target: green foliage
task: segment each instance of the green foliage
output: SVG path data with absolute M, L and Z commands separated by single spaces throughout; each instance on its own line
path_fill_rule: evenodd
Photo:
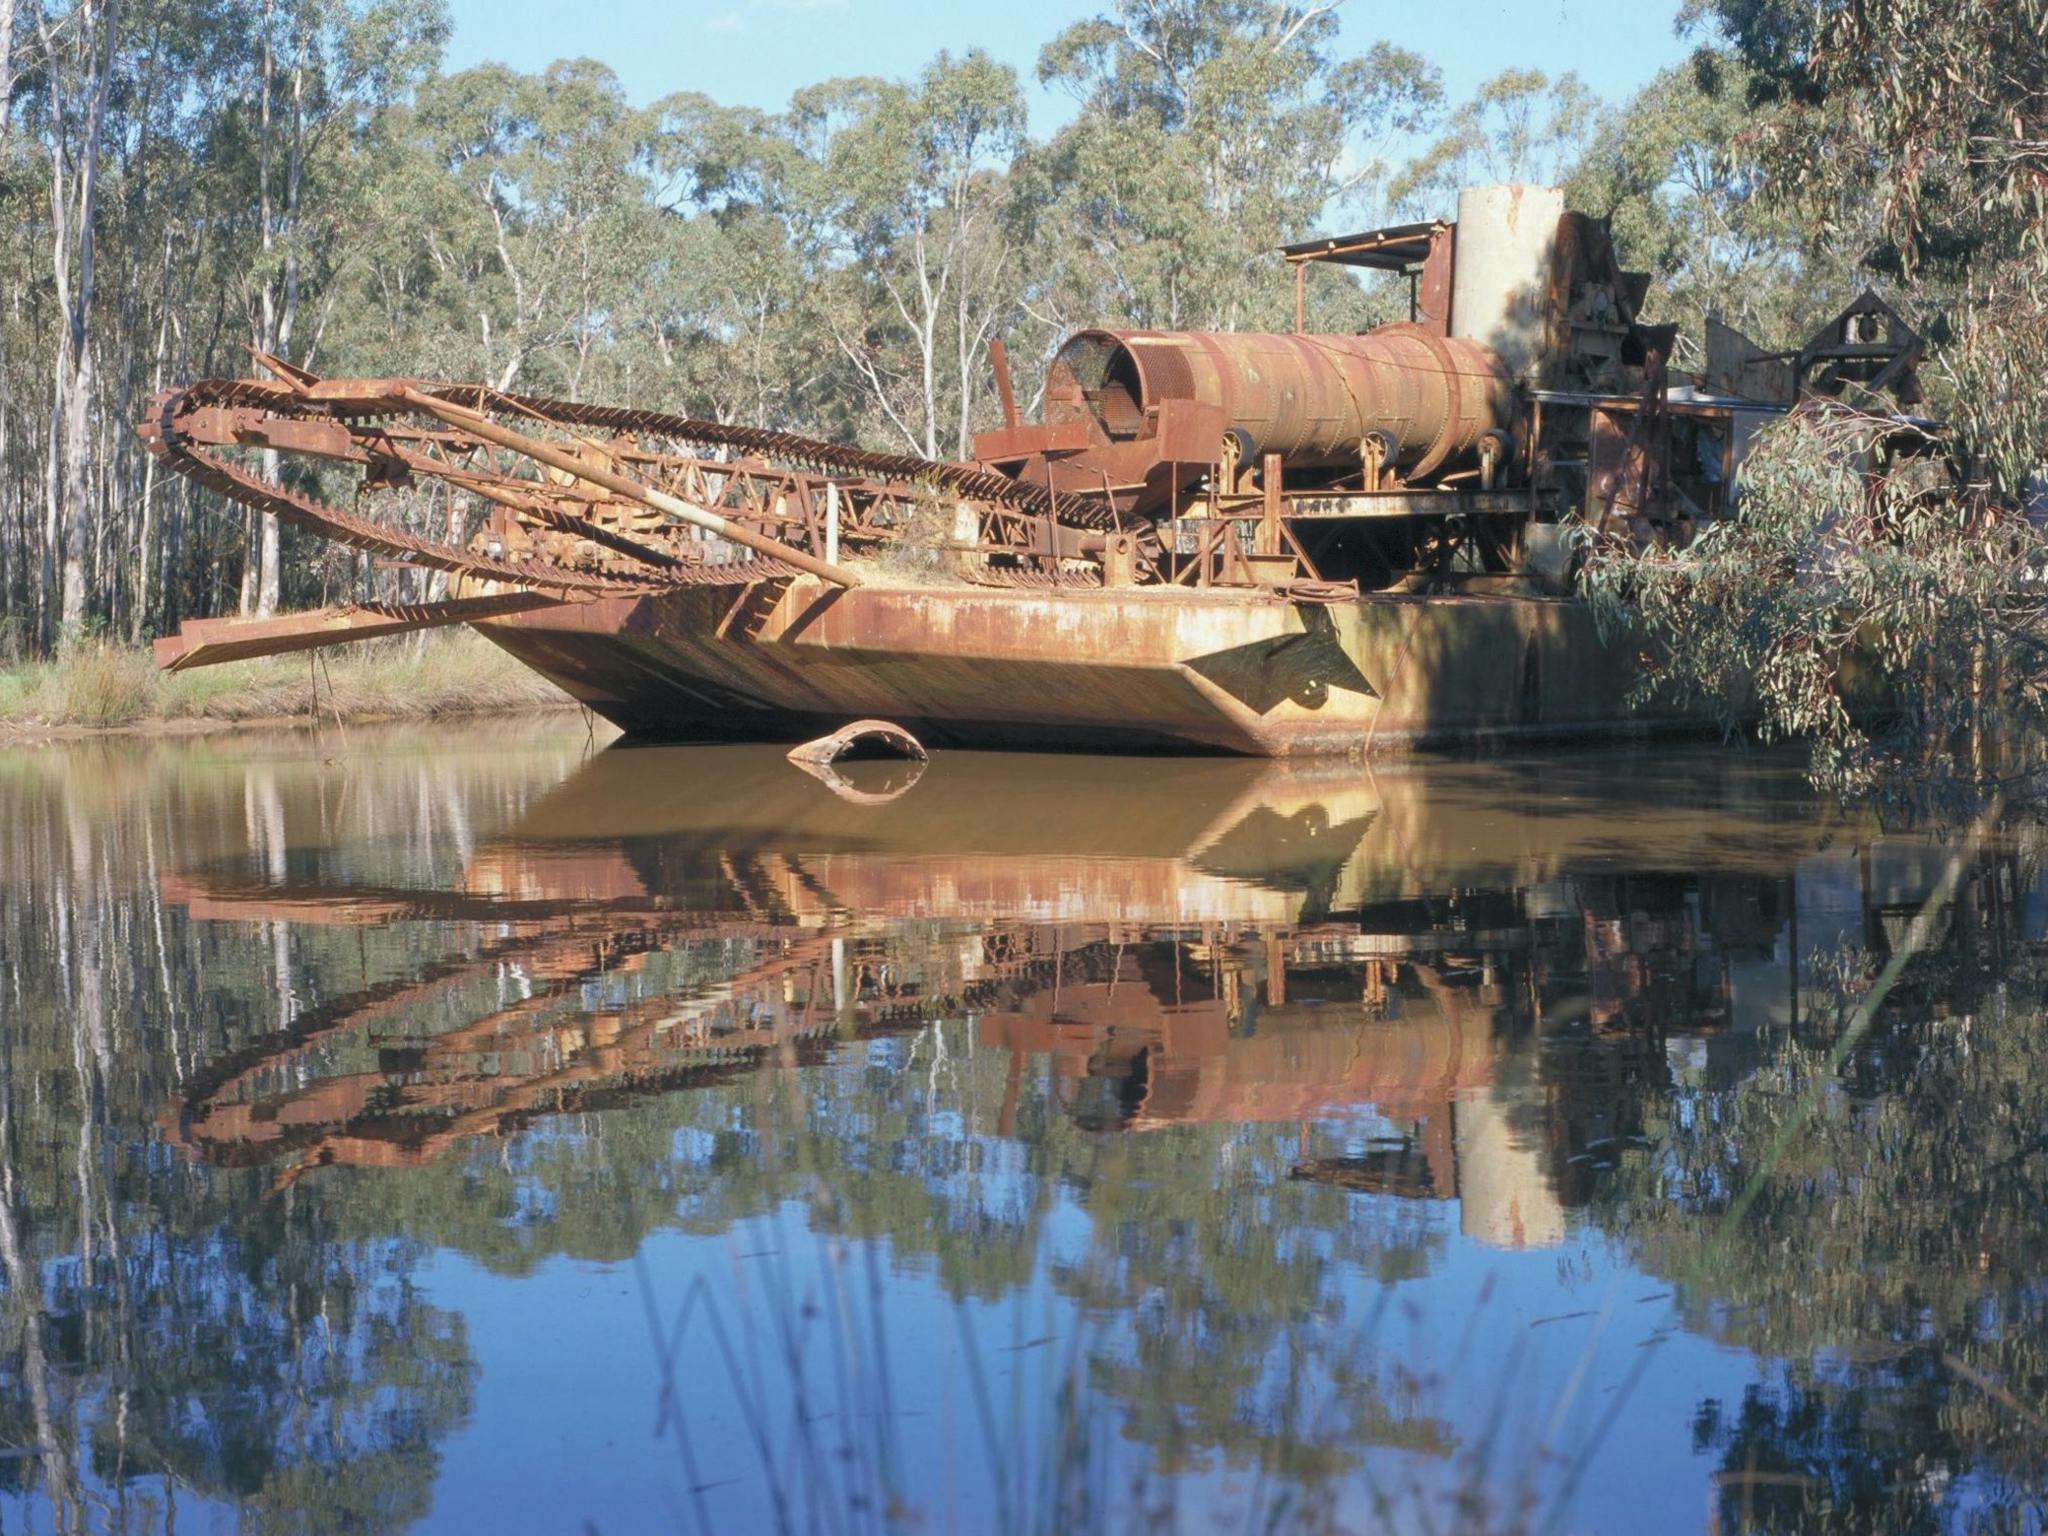
M 1038 184 L 1036 235 L 1056 257 L 1054 277 L 1033 307 L 1059 329 L 1101 320 L 1168 328 L 1287 329 L 1292 315 L 1292 282 L 1271 258 L 1274 245 L 1303 237 L 1329 208 L 1369 205 L 1387 180 L 1386 149 L 1395 137 L 1427 127 L 1442 96 L 1437 70 L 1414 54 L 1383 43 L 1350 61 L 1331 55 L 1337 24 L 1332 8 L 1295 8 L 1249 0 L 1125 5 L 1061 32 L 1040 54 L 1038 78 L 1075 96 L 1081 111 L 1029 167 Z M 1345 282 L 1318 295 L 1330 329 L 1353 328 L 1374 311 L 1355 286 Z
M 1420 216 L 1443 215 L 1461 187 L 1498 182 L 1560 183 L 1582 156 L 1595 123 L 1596 99 L 1576 74 L 1568 72 L 1554 80 L 1538 70 L 1508 69 L 1482 83 L 1473 99 L 1453 111 L 1441 136 L 1405 168 L 1390 188 L 1391 201 Z
M 1740 516 L 1709 525 L 1684 548 L 1642 542 L 1635 530 L 1578 528 L 1589 555 L 1585 584 L 1611 631 L 1630 629 L 1643 640 L 1644 693 L 1667 693 L 1719 712 L 1729 728 L 1752 719 L 1764 737 L 1808 740 L 1817 782 L 1847 794 L 1879 793 L 1962 809 L 2002 788 L 2011 765 L 1995 738 L 2023 737 L 2040 718 L 2043 695 L 2042 601 L 2031 574 L 2048 555 L 2039 533 L 1994 500 L 1951 495 L 1946 464 L 1923 455 L 1931 440 L 1888 419 L 1834 406 L 1814 406 L 1760 435 L 1746 466 Z
M 1913 0 L 1827 0 L 1811 5 L 1775 0 L 1695 0 L 1687 15 L 1722 32 L 1749 70 L 1749 98 L 1787 107 L 1760 125 L 1760 152 L 1780 196 L 1799 204 L 1810 218 L 1815 241 L 1863 240 L 1873 213 L 1879 238 L 1862 253 L 1875 267 L 1909 275 L 1928 269 L 1960 275 L 2022 249 L 2041 250 L 2040 231 L 2048 198 L 2040 173 L 2048 159 L 2048 107 L 2040 91 L 2039 62 L 2048 43 L 2048 7 L 2039 0 L 1963 0 L 1935 8 Z
M 2035 0 L 1977 0 L 1933 9 L 1907 0 L 1791 6 L 1772 0 L 1702 0 L 1687 16 L 1718 31 L 1730 58 L 1704 53 L 1697 112 L 1747 104 L 1755 124 L 1730 141 L 1752 168 L 1734 179 L 1742 195 L 1693 200 L 1694 211 L 1731 229 L 1803 230 L 1806 249 L 1879 281 L 1937 343 L 1923 374 L 1945 427 L 1936 445 L 1879 399 L 1803 411 L 1767 437 L 1745 467 L 1739 517 L 1675 551 L 1612 531 L 1591 541 L 1590 587 L 1612 616 L 1626 610 L 1647 639 L 1657 684 L 1718 704 L 1732 719 L 1753 703 L 1763 732 L 1810 740 L 1817 779 L 1840 789 L 1963 807 L 2005 790 L 2036 767 L 2048 632 L 2039 579 L 2048 550 L 2033 520 L 2048 457 L 2048 181 L 2041 175 L 2048 125 L 2036 67 L 2048 48 L 2048 7 Z M 1656 171 L 1629 177 L 1621 154 L 1604 171 L 1616 209 L 1643 208 Z M 1711 296 L 1717 274 L 1706 270 L 1697 284 Z

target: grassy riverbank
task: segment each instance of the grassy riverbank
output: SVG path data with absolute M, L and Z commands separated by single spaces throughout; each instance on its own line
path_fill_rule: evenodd
M 569 706 L 567 696 L 481 638 L 465 630 L 333 649 L 317 668 L 303 654 L 222 665 L 178 673 L 159 672 L 146 649 L 94 643 L 76 647 L 58 661 L 0 665 L 0 738 L 102 730 L 127 730 L 285 721 L 314 716 L 326 720 L 415 719 L 445 715 L 525 711 Z

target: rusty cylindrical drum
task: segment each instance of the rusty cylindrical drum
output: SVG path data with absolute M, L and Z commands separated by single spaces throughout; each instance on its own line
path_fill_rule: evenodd
M 1487 432 L 1511 429 L 1514 395 L 1508 374 L 1490 349 L 1476 342 L 1442 337 L 1415 324 L 1401 323 L 1354 335 L 1085 330 L 1072 336 L 1054 359 L 1048 377 L 1047 414 L 1083 412 L 1111 442 L 1146 436 L 1148 411 L 1168 399 L 1195 399 L 1222 407 L 1228 425 L 1249 435 L 1256 452 L 1279 452 L 1290 467 L 1340 467 L 1357 463 L 1363 437 L 1380 432 L 1394 448 L 1392 463 L 1413 479 L 1470 460 Z

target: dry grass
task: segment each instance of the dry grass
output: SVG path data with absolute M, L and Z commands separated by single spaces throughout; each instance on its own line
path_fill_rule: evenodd
M 456 714 L 507 712 L 564 707 L 571 701 L 552 685 L 473 633 L 452 632 L 337 648 L 318 666 L 302 654 L 167 674 L 158 671 L 146 651 L 97 642 L 77 646 L 57 661 L 0 667 L 0 732 L 25 733 L 60 728 L 117 728 L 178 721 L 272 721 L 312 716 L 316 705 L 322 719 L 414 719 Z

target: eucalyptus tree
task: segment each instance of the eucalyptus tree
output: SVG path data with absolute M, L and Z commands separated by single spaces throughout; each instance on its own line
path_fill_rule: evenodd
M 143 398 L 168 384 L 168 371 L 191 359 L 194 340 L 186 320 L 198 306 L 203 288 L 223 278 L 232 262 L 218 260 L 235 239 L 239 206 L 222 162 L 234 152 L 231 124 L 251 73 L 248 39 L 221 25 L 209 0 L 168 0 L 133 17 L 123 82 L 113 101 L 108 215 L 102 239 L 113 299 L 101 312 L 102 357 L 109 363 L 99 408 L 106 488 L 95 541 L 95 590 L 110 625 L 138 638 L 153 612 L 177 601 L 174 551 L 182 540 L 189 500 L 168 494 L 134 435 L 125 429 Z
M 68 12 L 53 15 L 48 6 L 35 10 L 41 65 L 38 98 L 48 155 L 50 268 L 57 314 L 57 341 L 44 470 L 45 510 L 42 551 L 43 643 L 48 648 L 59 613 L 66 632 L 77 632 L 87 616 L 88 548 L 94 533 L 90 411 L 94 376 L 94 353 L 87 327 L 94 307 L 99 206 L 108 104 L 114 81 L 122 23 L 122 0 L 77 0 Z M 56 566 L 62 558 L 61 610 L 51 610 L 48 596 L 57 589 Z
M 1749 72 L 1732 54 L 1710 48 L 1661 73 L 1618 109 L 1604 114 L 1566 184 L 1569 207 L 1608 220 L 1626 264 L 1650 270 L 1653 280 L 1646 316 L 1681 324 L 1679 362 L 1696 367 L 1709 316 L 1740 327 L 1766 347 L 1795 346 L 1816 317 L 1840 308 L 1853 293 L 1845 263 L 1833 251 L 1802 252 L 1803 231 L 1793 214 L 1764 195 L 1756 129 L 1774 114 L 1751 99 Z
M 251 263 L 248 300 L 253 344 L 265 352 L 290 358 L 308 280 L 332 279 L 333 269 L 351 259 L 351 244 L 344 236 L 363 188 L 353 171 L 354 149 L 368 116 L 409 91 L 436 65 L 448 24 L 439 0 L 262 0 L 253 27 L 257 55 L 253 121 L 254 219 L 258 249 Z M 262 516 L 253 607 L 262 616 L 275 612 L 280 596 L 280 528 L 274 516 Z M 242 607 L 250 609 L 250 583 L 245 575 Z M 265 455 L 269 474 L 277 473 L 276 455 Z
M 832 239 L 820 277 L 833 297 L 831 335 L 880 434 L 930 458 L 969 452 L 985 348 L 1013 311 L 1024 274 L 1012 234 L 1015 218 L 1009 166 L 1024 141 L 1026 114 L 1015 71 L 977 50 L 956 59 L 942 52 L 914 82 L 840 79 L 797 93 L 785 123 L 804 156 L 798 186 Z
M 1291 6 L 1254 0 L 1126 0 L 1108 12 L 1065 29 L 1039 55 L 1038 78 L 1076 98 L 1079 112 L 1033 159 L 1043 205 L 1032 232 L 1048 260 L 1031 296 L 1032 312 L 1055 331 L 1100 318 L 1161 327 L 1283 327 L 1292 310 L 1291 285 L 1272 255 L 1276 244 L 1306 235 L 1329 211 L 1377 212 L 1391 139 L 1432 123 L 1443 95 L 1437 70 L 1413 53 L 1381 43 L 1361 57 L 1339 58 L 1334 5 Z M 1330 325 L 1368 313 L 1356 287 L 1339 281 Z
M 639 373 L 623 382 L 628 399 L 651 391 L 670 403 L 722 421 L 745 420 L 802 431 L 837 432 L 851 427 L 840 357 L 830 339 L 830 297 L 818 284 L 833 238 L 818 198 L 807 195 L 803 152 L 779 116 L 721 105 L 699 93 L 680 93 L 653 104 L 649 154 L 653 201 L 663 214 L 654 233 L 652 279 L 636 297 L 628 347 Z
M 1862 267 L 1920 306 L 1929 329 L 1948 333 L 1935 359 L 1939 402 L 1952 408 L 1963 446 L 1992 495 L 2012 502 L 2048 471 L 2048 236 L 2048 8 L 2044 0 L 1963 0 L 1930 13 L 1906 0 L 1832 1 L 1791 13 L 1761 0 L 1729 0 L 1695 9 L 1751 67 L 1753 97 L 1789 103 L 1765 134 L 1762 154 L 1776 193 L 1801 213 L 1814 244 L 1850 243 Z
M 44 428 L 33 437 L 0 427 L 16 472 L 11 490 L 17 518 L 10 586 L 24 585 L 44 645 L 86 623 L 89 607 L 116 619 L 148 592 L 146 564 L 134 542 L 136 507 L 147 504 L 139 455 L 112 423 L 134 400 L 142 338 L 154 327 L 161 342 L 165 291 L 197 252 L 182 202 L 240 72 L 245 51 L 207 6 L 172 1 L 144 10 L 30 8 L 15 31 L 21 68 L 0 166 L 0 194 L 30 238 L 10 247 L 8 279 L 18 285 L 1 356 L 17 421 L 39 414 Z M 40 527 L 23 518 L 22 482 L 32 474 L 42 483 Z M 33 374 L 32 358 L 55 359 L 47 384 Z
M 1394 203 L 1421 216 L 1449 216 L 1459 188 L 1482 183 L 1521 182 L 1552 184 L 1563 181 L 1580 158 L 1594 127 L 1598 101 L 1576 73 L 1568 72 L 1554 79 L 1538 69 L 1508 69 L 1488 79 L 1445 120 L 1441 134 L 1395 176 L 1388 192 Z
M 420 227 L 470 334 L 452 359 L 504 390 L 526 382 L 578 394 L 595 352 L 608 340 L 611 305 L 641 276 L 636 265 L 650 214 L 637 168 L 647 128 L 646 116 L 629 105 L 615 75 L 590 60 L 560 61 L 536 77 L 491 64 L 430 82 L 420 93 L 416 125 L 428 148 L 416 170 L 449 183 L 435 210 L 450 219 Z

